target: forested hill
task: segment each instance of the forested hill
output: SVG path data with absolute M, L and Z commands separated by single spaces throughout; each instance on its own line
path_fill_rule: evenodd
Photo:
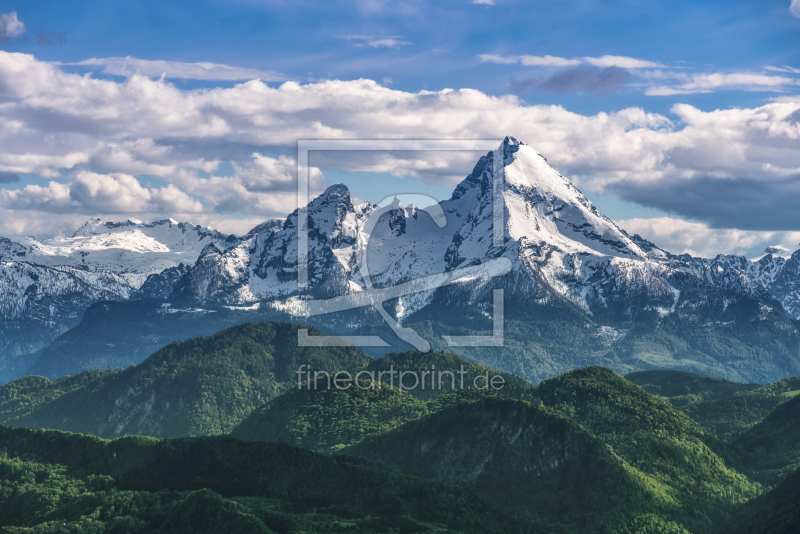
M 510 384 L 498 391 L 456 390 L 425 400 L 389 386 L 335 390 L 291 387 L 253 413 L 233 433 L 253 439 L 288 442 L 243 441 L 227 436 L 159 440 L 132 436 L 109 441 L 94 437 L 0 426 L 0 525 L 19 529 L 10 532 L 46 532 L 64 526 L 72 532 L 299 532 L 432 533 L 475 532 L 585 534 L 715 534 L 724 525 L 756 524 L 759 512 L 778 519 L 758 525 L 764 534 L 786 534 L 794 523 L 795 474 L 770 492 L 761 475 L 774 467 L 748 463 L 747 445 L 717 437 L 668 401 L 603 368 L 585 367 L 535 386 Z M 765 455 L 761 444 L 754 449 L 757 458 L 777 464 L 791 458 L 797 397 L 783 396 L 788 400 L 763 422 L 741 435 L 754 437 L 771 428 L 767 438 L 787 445 L 786 454 Z M 758 390 L 714 384 L 714 402 Z M 676 377 L 699 393 L 709 385 L 698 377 Z M 386 360 L 411 365 L 425 355 L 409 353 Z M 78 375 L 66 397 L 90 390 Z M 792 465 L 773 470 L 776 483 Z M 770 385 L 777 391 L 792 387 L 790 382 Z M 450 357 L 436 354 L 436 368 Z M 41 386 L 31 382 L 27 387 L 34 392 Z
M 734 438 L 769 415 L 780 405 L 800 393 L 800 377 L 792 377 L 768 384 L 745 384 L 689 373 L 665 370 L 630 373 L 626 378 L 651 393 L 664 398 L 706 428 L 722 438 L 729 440 Z
M 264 322 L 239 325 L 209 336 L 173 343 L 159 350 L 140 364 L 121 371 L 92 371 L 51 381 L 42 377 L 26 377 L 0 387 L 0 422 L 26 427 L 58 429 L 109 437 L 134 434 L 167 437 L 206 435 L 227 433 L 255 408 L 297 383 L 297 370 L 303 363 L 315 370 L 332 372 L 342 370 L 353 372 L 366 368 L 374 359 L 354 347 L 297 347 L 297 329 L 303 325 Z
M 530 384 L 515 376 L 498 372 L 448 353 L 415 351 L 389 354 L 379 359 L 372 358 L 355 347 L 297 347 L 297 330 L 304 325 L 265 322 L 237 325 L 213 335 L 173 343 L 159 350 L 140 364 L 120 371 L 91 371 L 51 381 L 43 377 L 26 377 L 0 387 L 0 423 L 37 428 L 49 428 L 113 438 L 124 435 L 146 435 L 158 437 L 176 437 L 210 435 L 230 432 L 246 417 L 259 407 L 313 375 L 297 375 L 300 369 L 332 374 L 347 370 L 353 377 L 360 371 L 366 378 L 393 369 L 394 375 L 383 375 L 383 381 L 398 380 L 400 371 L 412 371 L 419 377 L 433 369 L 450 373 L 432 389 L 429 375 L 415 387 L 413 375 L 405 375 L 406 396 L 430 398 L 462 387 L 459 371 L 463 370 L 463 387 L 471 387 L 477 378 L 484 388 L 486 377 L 500 376 L 504 384 L 530 388 Z M 254 422 L 251 432 L 260 432 Z M 312 336 L 320 333 L 311 327 Z M 247 437 L 262 438 L 252 433 Z
M 110 441 L 98 438 L 55 431 L 37 431 L 0 425 L 0 526 L 8 533 L 59 532 L 103 533 L 236 534 L 305 532 L 310 533 L 351 532 L 364 534 L 395 531 L 477 534 L 535 533 L 534 528 L 521 523 L 466 490 L 433 481 L 405 476 L 386 466 L 358 458 L 325 456 L 285 444 L 246 442 L 225 436 L 163 440 L 131 436 Z
M 745 506 L 741 512 L 733 519 L 720 526 L 717 534 L 795 534 L 800 532 L 800 481 L 800 470 L 797 470 L 780 483 L 770 492 Z
M 796 470 L 800 469 L 800 395 L 794 395 L 779 406 L 766 418 L 737 437 L 734 443 L 743 455 L 746 467 L 758 477 L 768 483 L 773 484 Z

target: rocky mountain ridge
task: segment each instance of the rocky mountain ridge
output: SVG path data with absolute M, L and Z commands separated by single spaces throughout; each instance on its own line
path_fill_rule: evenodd
M 731 255 L 708 259 L 671 254 L 637 235 L 630 235 L 605 216 L 568 179 L 556 172 L 536 150 L 509 136 L 498 149 L 481 157 L 474 169 L 436 209 L 405 208 L 397 201 L 387 207 L 354 203 L 346 186 L 334 184 L 308 205 L 308 287 L 300 292 L 297 285 L 297 209 L 284 220 L 266 221 L 241 238 L 169 219 L 150 223 L 132 220 L 119 224 L 92 219 L 70 238 L 41 241 L 21 237 L 0 238 L 0 367 L 11 365 L 13 358 L 34 354 L 59 334 L 76 325 L 88 305 L 101 300 L 167 299 L 204 306 L 246 306 L 265 301 L 278 309 L 289 310 L 297 297 L 327 298 L 361 292 L 368 285 L 361 275 L 367 262 L 373 286 L 387 287 L 434 274 L 480 264 L 502 256 L 512 260 L 512 271 L 499 279 L 473 279 L 445 288 L 404 296 L 389 303 L 393 314 L 401 322 L 412 321 L 424 314 L 437 315 L 444 302 L 475 308 L 477 316 L 491 316 L 491 288 L 503 287 L 512 309 L 560 300 L 602 323 L 632 320 L 646 312 L 664 317 L 718 306 L 721 313 L 744 297 L 762 303 L 753 317 L 767 320 L 773 310 L 780 310 L 793 319 L 800 320 L 800 252 L 771 246 L 762 257 L 751 260 Z M 493 246 L 493 187 L 502 168 L 504 210 L 501 246 Z

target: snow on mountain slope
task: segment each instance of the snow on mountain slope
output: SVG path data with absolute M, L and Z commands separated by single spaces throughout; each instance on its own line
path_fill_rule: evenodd
M 386 208 L 352 202 L 348 188 L 341 184 L 333 185 L 308 205 L 309 285 L 304 294 L 318 299 L 362 291 L 367 283 L 360 275 L 366 259 L 373 286 L 384 287 L 505 257 L 512 261 L 513 271 L 497 282 L 475 280 L 450 287 L 447 298 L 463 298 L 466 303 L 483 299 L 490 285 L 506 287 L 506 301 L 563 298 L 600 319 L 609 316 L 624 319 L 649 308 L 664 316 L 699 304 L 685 301 L 717 288 L 766 300 L 779 301 L 790 316 L 800 320 L 800 253 L 784 247 L 770 247 L 763 256 L 754 260 L 729 255 L 708 259 L 670 254 L 638 236 L 630 236 L 602 214 L 571 182 L 551 167 L 540 153 L 513 138 L 507 138 L 499 148 L 480 158 L 471 174 L 458 185 L 449 199 L 438 204 L 443 217 L 431 211 L 402 206 L 399 200 Z M 37 350 L 50 339 L 77 323 L 87 306 L 100 299 L 172 298 L 206 304 L 240 306 L 263 300 L 278 301 L 299 295 L 297 284 L 297 214 L 296 210 L 285 219 L 266 221 L 241 238 L 170 219 L 148 223 L 135 220 L 119 223 L 90 220 L 71 237 L 40 241 L 29 237 L 0 238 L 0 352 L 20 354 Z M 500 168 L 503 174 L 503 245 L 493 246 L 492 183 Z M 394 311 L 401 320 L 426 307 L 435 299 L 435 290 L 398 299 Z M 27 343 L 30 329 L 36 330 L 39 342 Z M 378 218 L 374 227 L 367 224 L 371 216 Z
M 451 198 L 438 204 L 444 214 L 441 228 L 428 212 L 396 202 L 386 208 L 353 204 L 346 186 L 335 184 L 309 204 L 309 296 L 324 298 L 359 291 L 365 287 L 361 268 L 366 258 L 370 277 L 375 287 L 387 287 L 433 274 L 477 264 L 502 255 L 511 259 L 515 267 L 504 283 L 514 296 L 523 299 L 537 287 L 568 300 L 590 313 L 612 313 L 623 318 L 643 309 L 653 309 L 664 315 L 675 311 L 684 287 L 722 288 L 766 300 L 774 298 L 800 316 L 795 275 L 782 275 L 788 260 L 785 249 L 754 261 L 724 255 L 711 260 L 672 255 L 640 237 L 630 236 L 602 214 L 568 179 L 557 173 L 535 149 L 508 137 L 500 148 L 480 158 L 471 174 L 457 186 Z M 193 282 L 195 287 L 214 287 L 212 292 L 194 292 L 199 301 L 238 304 L 260 299 L 283 299 L 297 294 L 297 212 L 290 215 L 281 228 L 273 225 L 253 237 L 247 258 L 243 245 L 215 256 L 218 268 L 206 262 L 194 268 L 215 280 Z M 502 248 L 492 246 L 492 187 L 496 161 L 500 161 L 505 184 L 502 193 L 505 206 Z M 395 312 L 401 319 L 430 304 L 434 291 L 399 298 Z M 369 235 L 365 227 L 368 217 L 381 214 Z M 481 292 L 485 284 L 472 282 L 469 292 Z
M 132 287 L 137 288 L 143 284 L 148 275 L 157 273 L 180 264 L 193 264 L 208 243 L 236 244 L 239 240 L 234 236 L 225 235 L 210 229 L 168 219 L 146 224 L 132 218 L 123 223 L 103 222 L 99 219 L 92 219 L 79 228 L 72 237 L 51 239 L 39 241 L 32 237 L 16 236 L 0 239 L 0 261 L 24 261 L 46 266 L 71 266 L 96 272 L 105 271 L 114 272 L 124 277 Z
M 511 138 L 506 138 L 502 147 L 479 161 L 473 174 L 458 186 L 451 200 L 474 196 L 476 200 L 464 224 L 456 234 L 448 251 L 448 268 L 478 263 L 502 255 L 515 262 L 515 270 L 511 290 L 527 277 L 529 289 L 535 285 L 537 280 L 559 295 L 590 312 L 630 298 L 635 292 L 639 307 L 674 308 L 679 293 L 667 280 L 671 272 L 661 264 L 662 251 L 653 246 L 644 249 L 606 217 L 567 179 L 550 166 L 542 156 L 530 147 Z M 495 158 L 502 158 L 505 185 L 503 192 L 505 211 L 504 246 L 501 251 L 487 246 L 492 224 L 491 193 Z
M 104 222 L 93 218 L 70 237 L 40 241 L 32 237 L 13 236 L 0 238 L 0 356 L 15 356 L 36 351 L 62 332 L 76 325 L 87 307 L 98 300 L 126 300 L 132 298 L 163 298 L 170 295 L 176 282 L 197 260 L 203 250 L 210 244 L 224 248 L 238 245 L 241 239 L 187 223 L 179 223 L 171 219 L 148 223 L 131 219 L 122 223 Z
M 355 264 L 359 230 L 373 208 L 369 204 L 353 205 L 347 186 L 338 184 L 330 187 L 308 205 L 308 266 L 309 294 L 322 297 L 346 294 L 354 290 L 349 282 Z M 281 229 L 276 229 L 257 235 L 251 248 L 249 290 L 257 299 L 270 299 L 297 293 L 297 223 L 298 213 L 296 209 L 287 219 Z

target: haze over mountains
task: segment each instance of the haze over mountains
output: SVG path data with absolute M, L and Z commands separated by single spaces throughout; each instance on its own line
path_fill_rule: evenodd
M 511 272 L 496 279 L 477 279 L 387 302 L 388 311 L 406 326 L 426 322 L 435 338 L 456 328 L 471 331 L 491 330 L 491 289 L 505 288 L 506 320 L 522 335 L 534 334 L 542 345 L 541 353 L 511 362 L 507 353 L 486 353 L 480 361 L 536 381 L 585 364 L 600 363 L 622 371 L 660 367 L 682 368 L 734 379 L 766 382 L 800 372 L 797 322 L 800 318 L 800 252 L 773 246 L 759 259 L 723 255 L 710 259 L 671 254 L 636 235 L 631 236 L 602 214 L 569 180 L 557 173 L 535 149 L 508 137 L 501 147 L 481 158 L 470 175 L 457 186 L 450 199 L 440 203 L 447 223 L 440 227 L 426 211 L 398 205 L 380 218 L 369 237 L 363 228 L 375 206 L 354 203 L 346 186 L 333 185 L 308 205 L 309 255 L 309 288 L 301 294 L 321 298 L 359 292 L 366 286 L 359 267 L 366 257 L 375 287 L 384 287 L 506 256 L 513 264 Z M 152 223 L 90 221 L 70 238 L 43 241 L 13 236 L 0 239 L 0 362 L 5 380 L 24 374 L 42 354 L 53 360 L 57 335 L 68 336 L 74 353 L 86 353 L 80 330 L 130 317 L 124 306 L 113 308 L 123 315 L 84 313 L 94 302 L 156 299 L 147 310 L 152 315 L 242 312 L 235 321 L 244 322 L 248 312 L 274 313 L 286 318 L 297 297 L 297 210 L 283 220 L 268 221 L 244 236 L 233 236 L 169 219 Z M 361 310 L 322 320 L 319 328 L 341 334 L 382 326 L 378 315 Z M 492 185 L 495 162 L 503 161 L 504 228 L 502 246 L 492 247 Z M 93 361 L 57 371 L 50 364 L 37 366 L 37 372 L 51 376 L 107 365 L 108 357 L 93 355 Z M 113 367 L 135 363 L 172 339 L 155 336 L 159 339 Z M 572 347 L 578 355 L 563 362 L 564 329 L 572 329 Z M 93 351 L 125 352 L 123 338 L 118 346 Z M 547 369 L 536 358 L 559 362 Z M 188 338 L 177 327 L 174 339 Z M 507 337 L 514 345 L 514 328 Z

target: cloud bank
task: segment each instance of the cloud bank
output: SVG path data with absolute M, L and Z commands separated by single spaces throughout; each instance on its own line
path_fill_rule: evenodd
M 410 92 L 391 89 L 371 80 L 330 80 L 305 84 L 289 81 L 275 87 L 256 79 L 225 88 L 182 90 L 166 81 L 135 73 L 120 81 L 80 76 L 29 55 L 0 52 L 0 176 L 8 177 L 12 188 L 18 174 L 41 176 L 41 183 L 0 191 L 0 235 L 41 227 L 43 214 L 60 213 L 59 221 L 70 229 L 75 217 L 108 213 L 134 215 L 142 219 L 154 213 L 231 227 L 264 218 L 284 215 L 296 207 L 293 195 L 294 151 L 298 139 L 496 139 L 510 134 L 532 145 L 591 196 L 592 192 L 609 193 L 697 221 L 709 228 L 731 228 L 754 232 L 796 231 L 800 224 L 796 208 L 800 200 L 800 98 L 787 97 L 753 108 L 704 111 L 685 104 L 675 105 L 667 116 L 633 108 L 585 116 L 554 105 L 529 105 L 513 95 L 493 96 L 471 89 Z M 476 154 L 429 154 L 422 159 L 401 154 L 368 157 L 343 154 L 325 156 L 313 165 L 344 170 L 388 172 L 396 176 L 411 175 L 452 186 L 472 169 Z M 324 188 L 325 176 L 315 170 L 315 188 Z

